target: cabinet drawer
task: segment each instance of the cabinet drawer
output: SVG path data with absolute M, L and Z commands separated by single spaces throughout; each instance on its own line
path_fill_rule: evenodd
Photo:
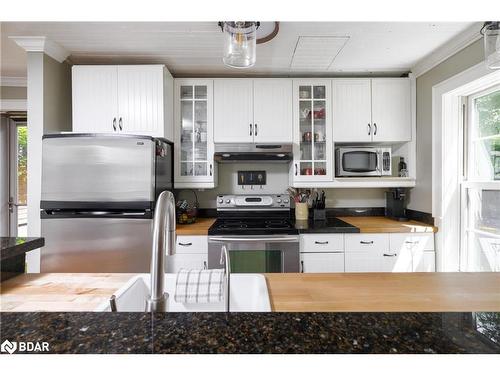
M 304 273 L 321 273 L 340 272 L 344 272 L 344 253 L 301 253 L 301 266 L 300 270 Z
M 175 254 L 167 257 L 166 264 L 166 273 L 176 273 L 180 271 L 180 269 L 205 269 L 207 266 L 207 254 Z
M 300 251 L 308 253 L 330 252 L 337 251 L 344 251 L 344 234 L 305 234 L 300 236 Z
M 176 236 L 176 254 L 207 254 L 208 250 L 208 236 L 199 235 L 195 236 Z
M 367 234 L 345 234 L 345 248 L 346 252 L 359 252 L 372 251 L 381 253 L 389 250 L 389 234 L 374 234 L 371 233 Z
M 426 251 L 434 251 L 434 237 L 433 233 L 424 233 L 420 234 L 410 233 L 391 233 L 390 236 L 390 248 L 392 252 L 398 252 L 402 250 L 406 249 L 419 252 Z
M 418 255 L 419 256 L 414 256 L 413 261 L 413 271 L 416 272 L 435 272 L 435 252 L 433 251 L 425 251 Z

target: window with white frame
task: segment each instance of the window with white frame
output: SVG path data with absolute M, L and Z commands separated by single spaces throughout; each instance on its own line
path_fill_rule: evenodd
M 500 271 L 500 86 L 496 86 L 469 96 L 466 105 L 467 118 L 464 134 L 464 174 L 461 191 L 462 200 L 461 237 L 461 271 Z

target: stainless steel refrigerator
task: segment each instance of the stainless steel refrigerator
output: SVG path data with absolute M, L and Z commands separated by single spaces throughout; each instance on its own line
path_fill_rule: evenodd
M 43 138 L 42 161 L 41 229 L 46 245 L 41 251 L 41 272 L 149 272 L 152 236 L 152 218 L 157 197 L 164 190 L 173 191 L 173 144 L 163 139 L 133 135 L 69 134 L 47 134 Z

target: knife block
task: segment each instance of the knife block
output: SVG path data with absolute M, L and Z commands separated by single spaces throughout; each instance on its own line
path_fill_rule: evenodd
M 313 220 L 316 221 L 325 221 L 326 219 L 326 209 L 314 209 L 313 212 Z

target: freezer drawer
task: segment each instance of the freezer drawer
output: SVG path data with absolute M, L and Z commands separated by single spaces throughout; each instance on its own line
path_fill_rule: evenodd
M 80 273 L 91 272 L 138 273 L 146 273 L 150 271 L 150 266 L 152 239 L 152 219 L 116 218 L 53 218 L 51 219 L 43 219 L 41 224 L 42 235 L 45 239 L 45 247 L 41 249 L 41 272 L 75 272 Z
M 148 137 L 130 136 L 76 135 L 44 136 L 42 154 L 42 202 L 135 202 L 139 201 L 146 202 L 155 201 L 155 144 L 154 139 Z

